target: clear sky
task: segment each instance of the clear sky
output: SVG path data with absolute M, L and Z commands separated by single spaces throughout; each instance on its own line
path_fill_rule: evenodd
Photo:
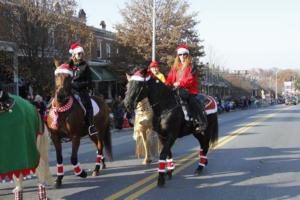
M 214 62 L 226 68 L 234 69 L 267 68 L 291 68 L 300 69 L 300 0 L 187 0 L 190 4 L 190 12 L 198 12 L 197 18 L 201 23 L 196 27 L 199 30 L 200 38 L 204 40 L 205 51 L 207 55 L 202 61 L 207 61 Z M 127 0 L 111 0 L 107 1 L 91 0 L 78 0 L 78 7 L 86 10 L 88 20 L 88 24 L 98 27 L 101 20 L 106 22 L 108 30 L 113 30 L 114 24 L 118 23 L 122 21 L 119 11 Z

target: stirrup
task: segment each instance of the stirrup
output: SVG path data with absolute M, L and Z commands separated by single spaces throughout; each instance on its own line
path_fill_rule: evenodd
M 98 133 L 98 131 L 95 126 L 96 125 L 92 125 L 88 127 L 88 132 L 90 136 L 94 135 Z

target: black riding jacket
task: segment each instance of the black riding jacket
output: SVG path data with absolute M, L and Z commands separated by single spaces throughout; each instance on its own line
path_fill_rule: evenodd
M 72 88 L 78 91 L 92 89 L 92 84 L 91 71 L 86 61 L 82 60 L 77 63 L 75 63 L 71 58 L 69 66 L 74 67 L 75 67 L 75 70 L 73 79 Z

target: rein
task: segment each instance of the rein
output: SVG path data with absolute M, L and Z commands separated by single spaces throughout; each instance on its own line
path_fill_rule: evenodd
M 72 106 L 74 101 L 73 97 L 71 96 L 70 95 L 68 102 L 64 105 L 60 107 L 56 107 L 54 104 L 54 100 L 53 98 L 52 103 L 51 102 L 52 107 L 50 111 L 49 115 L 52 119 L 52 122 L 50 127 L 54 129 L 57 129 L 58 127 L 58 114 L 64 112 L 68 111 Z

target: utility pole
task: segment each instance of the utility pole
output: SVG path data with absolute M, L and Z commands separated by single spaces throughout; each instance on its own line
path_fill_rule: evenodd
M 277 69 L 275 76 L 276 80 L 275 85 L 275 99 L 277 104 L 278 94 L 278 87 L 277 83 L 278 85 L 277 81 L 278 83 L 277 78 L 278 71 Z
M 156 46 L 155 42 L 155 38 L 156 26 L 155 27 L 156 21 L 155 23 L 156 19 L 155 21 L 156 12 L 155 9 L 156 5 L 155 1 L 157 0 L 153 0 L 153 11 L 152 15 L 153 13 L 152 26 L 152 32 L 153 30 L 152 35 L 152 61 L 155 61 L 155 46 Z

